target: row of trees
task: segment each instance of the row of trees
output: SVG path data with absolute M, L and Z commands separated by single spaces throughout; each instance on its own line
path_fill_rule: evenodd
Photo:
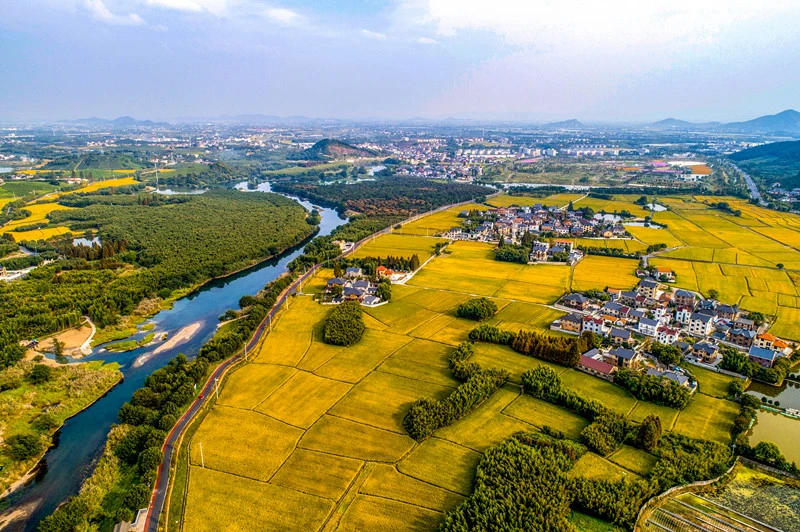
M 578 338 L 567 338 L 551 336 L 531 331 L 521 330 L 517 333 L 502 330 L 492 325 L 483 324 L 469 332 L 469 340 L 507 345 L 519 353 L 570 367 L 578 366 L 580 359 L 580 355 L 588 349 L 593 346 L 593 336 L 585 335 Z
M 638 399 L 673 408 L 682 409 L 687 405 L 691 395 L 688 389 L 673 381 L 660 376 L 647 375 L 643 372 L 627 368 L 620 368 L 615 375 L 614 382 L 629 391 Z
M 404 418 L 403 424 L 405 429 L 412 438 L 419 440 L 426 438 L 437 429 L 449 425 L 465 416 L 488 398 L 505 383 L 509 375 L 507 371 L 492 368 L 483 370 L 478 364 L 466 362 L 474 350 L 471 342 L 463 342 L 449 358 L 449 365 L 455 377 L 463 383 L 445 399 L 439 400 L 424 397 L 414 402 Z
M 413 254 L 409 257 L 395 256 L 390 255 L 385 258 L 368 256 L 364 257 L 352 257 L 343 258 L 334 263 L 334 274 L 337 278 L 342 276 L 342 268 L 353 267 L 358 267 L 362 269 L 365 275 L 374 277 L 377 267 L 382 266 L 397 271 L 416 271 L 420 266 L 420 260 L 418 254 Z

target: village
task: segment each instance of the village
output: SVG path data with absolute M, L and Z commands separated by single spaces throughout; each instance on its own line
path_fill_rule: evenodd
M 621 220 L 631 216 L 626 212 L 610 214 L 595 214 L 591 208 L 573 209 L 571 204 L 567 209 L 539 204 L 530 206 L 518 207 L 503 207 L 480 211 L 463 211 L 459 213 L 459 218 L 463 219 L 461 226 L 454 227 L 441 235 L 451 240 L 465 240 L 517 245 L 530 246 L 529 263 L 544 262 L 556 262 L 574 265 L 582 259 L 586 253 L 574 245 L 573 241 L 565 238 L 597 238 L 600 248 L 604 239 L 631 239 Z
M 692 390 L 697 386 L 689 372 L 674 364 L 663 364 L 655 352 L 672 345 L 674 353 L 688 363 L 736 376 L 720 366 L 723 351 L 732 349 L 746 354 L 747 360 L 765 368 L 773 368 L 780 357 L 790 357 L 793 352 L 793 344 L 767 332 L 768 325 L 760 314 L 743 312 L 737 305 L 728 305 L 688 290 L 668 287 L 649 277 L 641 280 L 634 291 L 626 291 L 610 288 L 603 292 L 590 294 L 572 293 L 561 298 L 555 307 L 569 312 L 552 323 L 551 330 L 577 335 L 590 332 L 600 339 L 598 346 L 582 354 L 579 369 L 612 382 L 617 368 L 637 368 L 645 370 L 648 375 L 666 378 Z M 663 277 L 672 276 L 670 271 L 660 272 Z

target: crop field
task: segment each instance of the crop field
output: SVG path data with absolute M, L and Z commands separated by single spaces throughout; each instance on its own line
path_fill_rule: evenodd
M 69 228 L 62 226 L 58 226 L 56 227 L 50 227 L 42 229 L 36 229 L 25 231 L 11 232 L 11 234 L 17 242 L 28 241 L 44 240 L 70 232 Z
M 396 233 L 407 235 L 430 236 L 447 231 L 452 228 L 460 225 L 461 219 L 457 216 L 462 211 L 475 209 L 480 210 L 488 210 L 487 205 L 473 204 L 467 204 L 465 205 L 456 207 L 440 212 L 429 215 L 404 225 L 399 229 L 395 230 Z
M 581 291 L 591 289 L 602 290 L 606 288 L 631 289 L 640 281 L 634 274 L 637 264 L 636 260 L 597 256 L 587 256 L 575 266 L 572 281 L 572 289 Z
M 183 530 L 248 529 L 268 521 L 276 527 L 308 530 L 435 529 L 444 516 L 472 492 L 475 470 L 483 452 L 520 431 L 533 431 L 551 427 L 576 440 L 589 421 L 564 409 L 521 393 L 521 373 L 543 364 L 559 372 L 564 387 L 599 402 L 638 423 L 651 413 L 660 416 L 665 429 L 727 443 L 738 405 L 724 399 L 729 378 L 696 369 L 701 388 L 683 412 L 638 400 L 621 387 L 590 375 L 522 355 L 505 346 L 477 343 L 471 360 L 483 366 L 508 369 L 510 381 L 471 412 L 420 443 L 409 438 L 402 423 L 410 404 L 421 398 L 445 399 L 458 385 L 447 362 L 454 349 L 477 324 L 455 316 L 455 307 L 476 293 L 492 298 L 499 310 L 487 322 L 503 329 L 548 332 L 550 323 L 563 313 L 548 306 L 569 289 L 633 288 L 636 260 L 589 256 L 573 268 L 555 265 L 522 265 L 495 261 L 490 244 L 458 241 L 430 261 L 404 285 L 394 285 L 390 304 L 364 309 L 365 333 L 359 342 L 346 348 L 322 343 L 323 323 L 332 307 L 319 304 L 309 295 L 321 291 L 332 272 L 324 269 L 274 319 L 270 331 L 247 363 L 235 368 L 222 383 L 220 397 L 189 442 L 189 479 Z M 674 268 L 681 286 L 701 284 L 704 290 L 716 289 L 726 294 L 742 289 L 749 293 L 779 293 L 792 312 L 798 297 L 791 271 L 659 257 L 653 262 Z M 648 474 L 656 460 L 651 454 L 626 446 L 606 458 L 588 452 L 568 474 L 594 478 L 635 479 Z M 379 237 L 359 254 L 404 254 L 430 248 L 432 238 L 396 233 Z M 593 530 L 615 530 L 585 516 Z
M 25 218 L 18 220 L 13 220 L 2 227 L 2 230 L 10 232 L 19 227 L 23 227 L 40 223 L 48 223 L 47 214 L 55 210 L 60 210 L 71 209 L 68 207 L 62 206 L 53 202 L 47 203 L 36 203 L 25 206 L 25 210 L 30 211 L 31 215 Z
M 444 239 L 432 238 L 426 238 L 404 234 L 388 234 L 374 240 L 364 245 L 353 254 L 354 257 L 378 256 L 382 257 L 393 256 L 399 256 L 408 257 L 414 254 L 418 255 L 421 261 L 423 261 L 433 254 L 434 246 L 439 242 L 444 242 Z
M 669 497 L 662 501 L 643 517 L 643 522 L 638 523 L 644 532 L 661 532 L 665 530 L 705 530 L 712 522 L 715 529 L 748 532 L 765 532 L 777 530 L 795 530 L 800 517 L 797 501 L 800 496 L 800 486 L 796 481 L 771 475 L 761 470 L 748 467 L 740 463 L 736 466 L 735 475 L 729 483 L 712 493 L 685 493 Z

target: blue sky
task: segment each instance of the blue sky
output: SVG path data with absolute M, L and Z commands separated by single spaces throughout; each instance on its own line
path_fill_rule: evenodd
M 0 119 L 34 120 L 130 115 L 140 118 L 166 119 L 251 113 L 346 118 L 470 117 L 535 120 L 638 121 L 675 117 L 696 120 L 739 120 L 800 106 L 800 1 L 774 0 L 768 3 L 740 0 L 673 0 L 669 2 L 557 0 L 459 0 L 354 0 L 338 1 L 204 0 L 0 0 Z

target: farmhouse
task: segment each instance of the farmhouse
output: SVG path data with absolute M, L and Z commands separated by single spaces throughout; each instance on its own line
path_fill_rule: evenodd
M 748 348 L 752 346 L 756 337 L 756 332 L 744 329 L 732 329 L 729 333 L 728 340 L 732 343 L 738 346 Z M 768 346 L 760 346 L 763 347 L 770 347 Z
M 658 321 L 648 318 L 643 318 L 639 320 L 638 330 L 642 335 L 654 337 L 656 336 L 659 325 Z
M 752 346 L 748 352 L 748 359 L 766 368 L 771 368 L 779 356 L 782 356 L 778 352 L 768 348 L 763 348 L 755 346 Z
M 567 306 L 575 309 L 584 310 L 588 306 L 589 302 L 588 298 L 582 294 L 577 293 L 573 293 L 568 295 L 563 298 L 563 303 Z
M 587 373 L 609 381 L 613 381 L 613 373 L 618 369 L 614 365 L 604 361 L 602 356 L 597 349 L 593 349 L 580 356 L 579 369 Z
M 607 331 L 607 327 L 603 318 L 588 315 L 583 318 L 582 332 L 592 332 L 596 334 L 604 336 Z
M 636 364 L 640 359 L 639 353 L 631 349 L 619 347 L 610 351 L 611 355 L 616 358 L 618 367 L 630 367 Z
M 697 342 L 692 349 L 692 354 L 706 363 L 712 363 L 716 361 L 718 350 L 717 346 L 707 342 Z
M 688 324 L 688 329 L 691 334 L 705 337 L 710 335 L 713 330 L 713 319 L 711 315 L 695 312 L 690 317 Z
M 693 308 L 695 303 L 695 294 L 689 290 L 679 289 L 675 291 L 673 298 L 673 302 L 679 307 L 684 307 Z
M 582 315 L 572 313 L 561 317 L 559 321 L 560 325 L 560 328 L 566 331 L 576 332 L 577 333 L 581 331 L 583 323 Z
M 679 331 L 678 329 L 665 326 L 661 326 L 657 328 L 656 340 L 659 342 L 667 345 L 671 345 L 677 341 L 679 337 Z
M 657 299 L 660 294 L 659 283 L 651 280 L 646 279 L 639 282 L 637 289 L 637 293 L 642 296 L 652 299 Z
M 609 338 L 613 344 L 618 345 L 629 344 L 632 340 L 632 336 L 630 331 L 624 329 L 612 328 L 609 334 Z

